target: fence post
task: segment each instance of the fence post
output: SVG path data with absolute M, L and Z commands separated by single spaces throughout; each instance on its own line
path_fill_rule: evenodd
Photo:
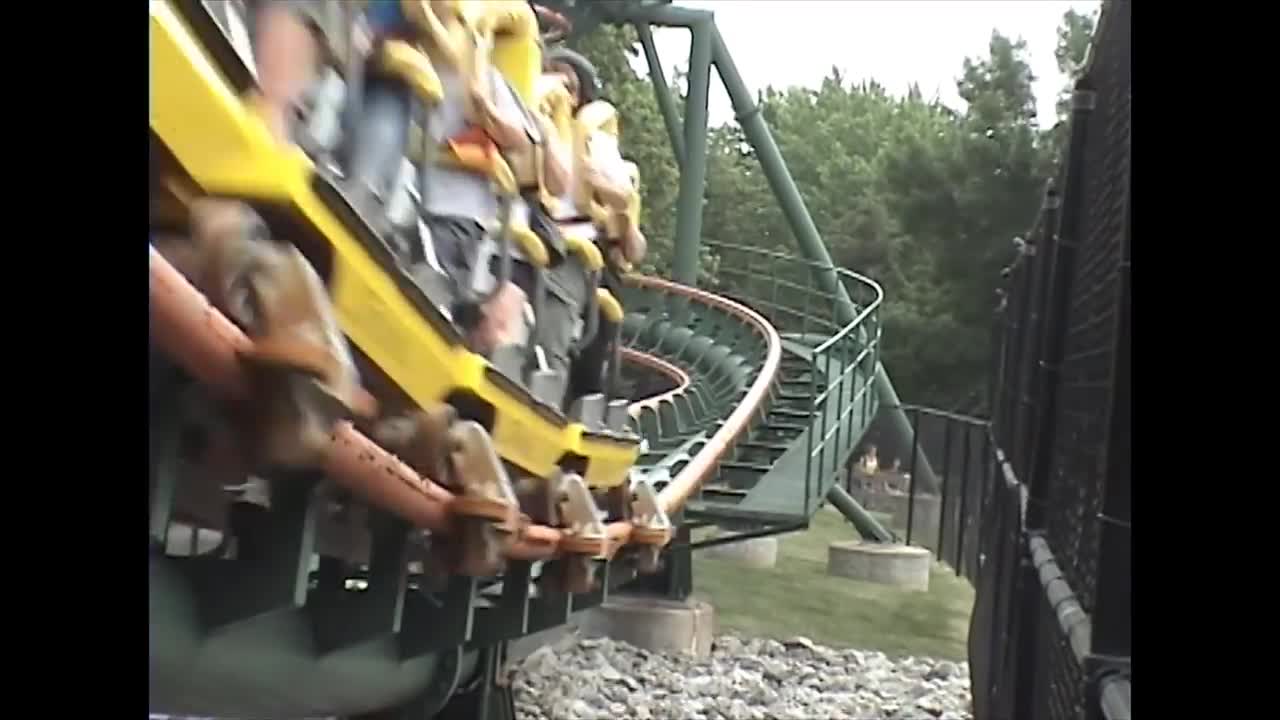
M 1015 598 L 1009 621 L 1016 627 L 1012 640 L 1014 647 L 1011 674 L 1014 678 L 1013 689 L 1014 698 L 1012 720 L 1020 720 L 1041 717 L 1034 707 L 1038 689 L 1037 676 L 1040 663 L 1044 660 L 1040 641 L 1042 605 L 1045 601 L 1038 574 L 1031 560 L 1028 542 L 1030 535 L 1024 529 L 1019 540 Z
M 1071 134 L 1063 195 L 1063 205 L 1052 258 L 1043 258 L 1051 263 L 1045 290 L 1047 300 L 1035 375 L 1035 395 L 1039 406 L 1031 437 L 1030 474 L 1022 476 L 1032 494 L 1027 521 L 1029 529 L 1038 530 L 1044 528 L 1046 491 L 1057 427 L 1057 406 L 1061 366 L 1066 343 L 1068 311 L 1075 272 L 1076 252 L 1080 244 L 1083 227 L 1085 152 L 1088 139 L 1088 120 L 1096 101 L 1095 93 L 1086 85 L 1088 78 L 1078 80 L 1072 98 Z
M 912 436 L 910 477 L 908 482 L 907 521 L 905 544 L 911 545 L 913 536 L 914 509 L 916 496 L 916 460 L 919 449 L 919 426 L 921 412 L 919 408 L 914 408 L 911 422 L 911 432 Z
M 965 536 L 970 526 L 969 520 L 967 516 L 970 472 L 970 446 L 972 442 L 972 424 L 966 421 L 963 437 L 962 468 L 957 526 L 957 540 L 954 571 L 959 576 L 967 576 L 966 565 L 963 554 L 965 545 Z
M 982 542 L 984 524 L 990 522 L 991 509 L 988 503 L 997 489 L 994 483 L 998 465 L 994 459 L 992 436 L 993 430 L 992 419 L 983 426 L 983 457 L 982 474 L 980 478 L 978 503 L 975 522 L 977 538 L 975 542 L 974 558 L 971 573 L 971 578 L 976 578 L 981 568 L 981 562 L 980 558 L 985 549 Z
M 1131 453 L 1130 250 L 1131 246 L 1129 201 L 1126 192 L 1123 236 L 1121 242 L 1121 259 L 1117 273 L 1118 295 L 1112 387 L 1113 391 L 1106 450 L 1106 470 L 1102 508 L 1098 521 L 1100 529 L 1092 626 L 1093 632 L 1088 666 L 1087 717 L 1091 720 L 1101 720 L 1103 696 L 1108 676 L 1128 678 L 1131 652 Z
M 1001 419 L 1000 434 L 996 438 L 997 444 L 1007 448 L 1011 447 L 1011 436 L 1002 431 L 1016 416 L 1018 379 L 1020 371 L 1018 345 L 1020 337 L 1018 332 L 1022 315 L 1027 302 L 1026 283 L 1025 277 L 1029 271 L 1029 262 L 1025 258 L 1016 264 L 1014 280 L 1002 324 L 1003 328 L 1004 360 L 1000 372 L 1000 387 L 998 393 L 1000 405 L 993 417 Z
M 943 456 L 942 471 L 939 480 L 938 539 L 935 556 L 939 562 L 945 562 L 945 534 L 947 526 L 947 517 L 949 508 L 948 497 L 953 486 L 950 480 L 950 469 L 953 420 L 949 416 L 939 416 L 943 423 Z
M 986 518 L 981 541 L 983 552 L 988 554 L 979 575 L 985 583 L 979 585 L 989 591 L 989 596 L 975 596 L 975 617 L 984 617 L 987 631 L 985 659 L 974 656 L 973 648 L 980 646 L 971 642 L 971 667 L 982 675 L 974 674 L 975 686 L 971 689 L 976 717 L 999 719 L 1003 717 L 1000 712 L 1005 701 L 1002 692 L 1005 668 L 1011 648 L 1007 645 L 1009 624 L 1006 608 L 1010 601 L 1008 589 L 1012 587 L 1006 576 L 1013 570 L 1005 560 L 1011 542 L 1016 543 L 1017 531 L 1008 532 L 1008 524 L 1017 520 L 1008 513 L 1008 490 L 1002 481 L 1003 473 L 999 462 L 993 464 L 991 513 Z M 990 607 L 985 616 L 976 615 L 984 602 Z
M 995 418 L 1001 409 L 1001 398 L 1000 391 L 1007 366 L 1006 338 L 1001 330 L 1009 310 L 1011 283 L 1006 282 L 1002 292 L 1001 301 L 993 315 L 990 345 L 993 360 L 991 370 L 987 379 L 987 407 L 985 415 L 988 420 Z M 1007 273 L 1012 277 L 1013 270 Z
M 1046 312 L 1046 290 L 1058 239 L 1057 230 L 1061 200 L 1056 184 L 1051 180 L 1046 186 L 1041 215 L 1039 239 L 1028 250 L 1030 263 L 1025 274 L 1020 331 L 1016 339 L 1017 356 L 1016 363 L 1017 373 L 1014 385 L 1015 400 L 1011 444 L 1009 448 L 1017 476 L 1024 481 L 1028 477 L 1031 449 L 1039 418 L 1036 414 L 1039 398 L 1035 396 L 1036 368 L 1040 350 L 1037 341 L 1041 334 Z

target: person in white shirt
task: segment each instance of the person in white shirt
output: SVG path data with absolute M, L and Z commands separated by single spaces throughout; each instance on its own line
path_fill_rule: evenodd
M 600 92 L 598 76 L 593 65 L 581 55 L 567 48 L 559 47 L 547 52 L 544 64 L 546 71 L 561 76 L 575 101 L 575 110 L 599 98 Z M 618 212 L 624 214 L 631 190 L 622 170 L 617 164 L 622 159 L 618 155 L 611 164 L 589 164 L 586 169 L 587 179 L 592 185 L 598 198 Z M 603 238 L 606 249 L 621 251 L 617 258 L 632 264 L 641 263 L 647 251 L 647 242 L 642 232 L 627 218 L 620 238 Z M 565 200 L 560 203 L 562 211 L 557 219 L 576 220 L 584 217 L 570 198 L 572 183 L 567 183 Z M 611 153 L 603 153 L 606 158 Z

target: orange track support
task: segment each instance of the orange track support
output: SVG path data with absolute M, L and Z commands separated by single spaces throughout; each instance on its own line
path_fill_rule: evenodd
M 198 380 L 236 401 L 248 397 L 237 354 L 251 346 L 250 340 L 159 254 L 154 247 L 150 248 L 151 341 Z M 428 478 L 422 477 L 346 422 L 334 429 L 332 450 L 324 467 L 329 476 L 370 504 L 398 516 L 418 527 L 444 534 L 451 533 L 454 495 Z M 742 306 L 709 293 L 653 278 L 631 277 L 632 282 L 682 294 L 736 315 L 756 326 L 770 345 L 763 368 L 744 400 L 706 446 L 659 495 L 659 501 L 668 514 L 679 509 L 707 475 L 732 441 L 743 431 L 774 380 L 780 360 L 780 340 L 776 332 L 761 316 Z M 512 559 L 535 560 L 552 558 L 559 553 L 563 533 L 552 527 L 526 524 L 508 554 Z M 663 361 L 631 350 L 626 355 L 676 379 L 681 392 L 688 384 L 687 374 Z M 609 523 L 610 555 L 632 540 L 633 528 L 629 522 Z M 655 398 L 632 405 L 634 411 Z

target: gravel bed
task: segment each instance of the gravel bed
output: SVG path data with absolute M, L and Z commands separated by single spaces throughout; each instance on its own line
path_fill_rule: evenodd
M 786 642 L 725 636 L 717 637 L 710 657 L 699 661 L 688 655 L 656 654 L 606 639 L 586 639 L 571 635 L 537 650 L 510 669 L 519 720 L 611 720 L 618 717 L 647 720 L 809 720 L 813 718 L 844 718 L 853 720 L 971 720 L 968 664 L 916 657 L 892 659 L 877 651 L 829 649 L 800 636 Z

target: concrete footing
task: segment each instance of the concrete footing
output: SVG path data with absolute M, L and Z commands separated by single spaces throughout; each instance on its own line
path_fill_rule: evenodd
M 709 656 L 715 629 L 714 609 L 709 603 L 693 598 L 682 602 L 641 595 L 610 595 L 606 602 L 598 607 L 584 612 L 576 623 L 582 635 L 590 637 L 608 637 L 653 652 L 687 652 L 699 658 Z
M 932 557 L 930 552 L 924 548 L 897 544 L 877 543 L 868 543 L 857 541 L 841 541 L 830 544 L 828 551 L 827 574 L 863 581 L 893 586 L 909 590 L 928 591 Z
M 779 543 L 777 537 L 770 536 L 749 539 L 727 544 L 712 546 L 696 551 L 705 557 L 728 561 L 748 567 L 763 569 L 773 568 L 777 561 Z

